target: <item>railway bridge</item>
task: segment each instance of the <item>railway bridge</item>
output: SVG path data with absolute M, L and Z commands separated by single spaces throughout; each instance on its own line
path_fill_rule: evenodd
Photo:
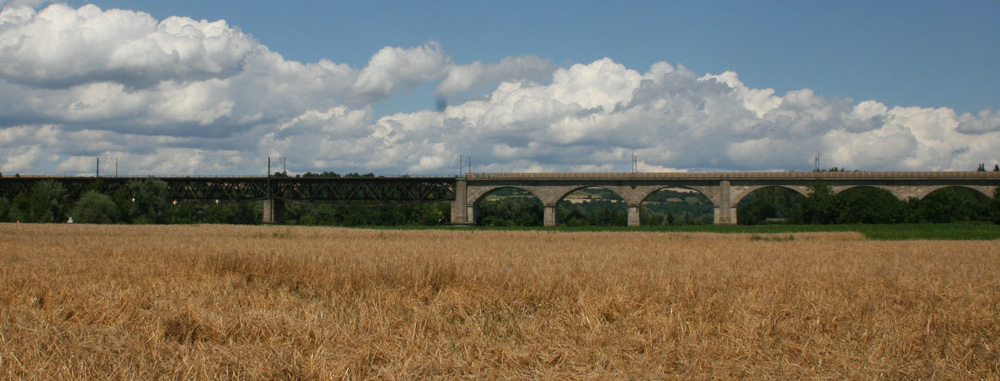
M 873 187 L 887 190 L 900 199 L 922 198 L 938 189 L 955 186 L 969 188 L 991 197 L 1000 185 L 1000 172 L 695 172 L 679 173 L 468 173 L 464 176 L 336 177 L 297 177 L 275 176 L 223 177 L 155 177 L 168 185 L 168 200 L 175 202 L 218 203 L 260 201 L 264 203 L 262 221 L 266 223 L 281 223 L 285 201 L 295 201 L 344 205 L 382 205 L 452 201 L 451 220 L 452 224 L 474 224 L 477 205 L 494 191 L 505 188 L 521 189 L 535 195 L 544 205 L 544 226 L 556 226 L 556 205 L 572 192 L 584 188 L 599 187 L 615 192 L 628 206 L 627 219 L 629 227 L 640 225 L 639 211 L 641 203 L 654 192 L 668 188 L 685 188 L 702 193 L 714 204 L 714 224 L 737 224 L 737 204 L 753 191 L 768 187 L 784 187 L 805 195 L 809 186 L 820 180 L 829 184 L 836 193 L 855 187 Z M 70 199 L 78 199 L 84 191 L 92 189 L 103 193 L 130 192 L 129 182 L 143 180 L 149 177 L 80 177 L 0 176 L 0 197 L 11 199 L 18 194 L 28 192 L 36 182 L 50 180 L 60 182 L 66 187 Z
M 455 177 L 404 176 L 394 177 L 299 177 L 277 176 L 235 176 L 97 177 L 0 176 L 0 197 L 11 199 L 19 193 L 28 193 L 36 183 L 43 181 L 57 181 L 65 187 L 70 200 L 79 199 L 87 190 L 95 190 L 107 194 L 121 192 L 132 199 L 133 183 L 153 178 L 167 184 L 165 199 L 174 203 L 226 203 L 263 201 L 262 223 L 279 223 L 283 221 L 285 202 L 290 201 L 356 206 L 438 202 L 454 200 Z
M 737 224 L 737 204 L 753 191 L 768 187 L 784 187 L 806 196 L 809 186 L 820 180 L 829 184 L 835 193 L 858 187 L 873 187 L 887 190 L 900 199 L 922 198 L 938 189 L 955 186 L 969 188 L 991 197 L 1000 183 L 1000 172 L 692 172 L 688 173 L 470 173 L 456 180 L 456 196 L 452 210 L 452 224 L 475 224 L 476 205 L 492 192 L 504 188 L 515 188 L 530 192 L 544 204 L 544 226 L 556 226 L 556 205 L 569 194 L 582 188 L 599 187 L 615 192 L 628 205 L 627 218 L 628 226 L 638 226 L 640 204 L 649 196 L 660 189 L 680 187 L 694 190 L 706 196 L 714 205 L 714 224 Z

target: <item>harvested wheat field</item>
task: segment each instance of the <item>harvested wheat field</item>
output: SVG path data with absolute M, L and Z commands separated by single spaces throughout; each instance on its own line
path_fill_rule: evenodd
M 304 378 L 710 378 L 997 378 L 1000 371 L 1000 244 L 987 241 L 867 241 L 853 233 L 788 234 L 769 237 L 696 233 L 571 233 L 532 231 L 406 231 L 289 227 L 44 225 L 0 224 L 0 378 Z

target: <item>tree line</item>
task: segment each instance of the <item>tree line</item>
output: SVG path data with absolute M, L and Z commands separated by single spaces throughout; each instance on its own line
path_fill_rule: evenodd
M 887 190 L 869 187 L 858 187 L 836 194 L 828 184 L 820 181 L 810 185 L 806 197 L 788 188 L 772 187 L 761 189 L 744 198 L 737 208 L 737 221 L 741 224 L 883 224 L 906 223 L 952 223 L 959 222 L 1000 223 L 1000 194 L 995 193 L 992 199 L 968 188 L 950 187 L 933 192 L 922 199 L 900 200 Z M 713 224 L 715 207 L 705 196 L 695 192 L 681 192 L 673 190 L 661 190 L 649 196 L 640 207 L 640 223 L 645 226 Z M 503 189 L 495 192 L 495 196 L 477 204 L 476 223 L 488 226 L 542 226 L 543 206 L 540 200 L 523 190 Z M 557 223 L 561 225 L 580 226 L 626 225 L 627 209 L 618 197 L 603 189 L 596 192 L 587 190 L 600 197 L 579 202 L 561 201 L 556 208 Z
M 759 190 L 746 197 L 737 207 L 739 224 L 783 223 L 804 224 L 855 224 L 983 222 L 1000 223 L 1000 190 L 990 198 L 970 189 L 951 187 L 938 190 L 921 199 L 899 200 L 888 191 L 869 187 L 853 188 L 837 194 L 825 182 L 817 182 L 810 186 L 806 196 L 786 188 L 772 187 Z M 50 180 L 37 182 L 28 190 L 8 199 L 0 197 L 0 221 L 46 223 L 73 221 L 81 223 L 166 224 L 213 223 L 230 224 L 261 224 L 262 202 L 208 204 L 176 203 L 170 200 L 168 183 L 154 178 L 128 181 L 125 187 L 106 194 L 98 180 L 85 190 L 79 200 L 69 200 L 69 193 L 62 183 Z M 285 207 L 286 223 L 303 225 L 362 226 L 435 225 L 450 223 L 450 202 L 423 204 L 379 206 L 316 204 L 289 201 Z M 663 190 L 650 196 L 640 208 L 641 225 L 684 225 L 712 223 L 714 207 L 702 194 Z M 544 223 L 542 202 L 525 191 L 506 189 L 496 192 L 499 197 L 477 204 L 476 223 L 488 226 L 540 226 Z M 563 200 L 557 207 L 557 220 L 561 225 L 578 226 L 626 225 L 627 207 L 611 191 L 603 190 L 591 191 L 586 200 Z M 331 176 L 324 173 L 309 176 Z M 373 175 L 348 174 L 360 177 Z
M 887 190 L 870 187 L 857 187 L 836 194 L 826 182 L 819 181 L 809 186 L 806 197 L 787 188 L 773 187 L 757 190 L 738 205 L 738 223 L 744 224 L 779 223 L 808 224 L 876 224 L 911 223 L 1000 222 L 1000 189 L 991 198 L 971 189 L 957 187 L 948 187 L 933 192 L 921 199 L 912 198 L 902 201 Z
M 229 224 L 261 224 L 263 209 L 262 202 L 217 203 L 213 204 L 189 203 L 177 203 L 169 199 L 170 193 L 168 184 L 164 181 L 153 178 L 129 181 L 123 188 L 107 193 L 101 192 L 100 179 L 94 182 L 83 191 L 79 200 L 69 200 L 69 193 L 63 184 L 53 180 L 39 181 L 26 191 L 17 194 L 11 199 L 0 197 L 0 222 L 57 223 L 72 221 L 76 223 L 121 224 L 183 224 L 206 223 Z M 289 202 L 286 206 L 286 222 L 290 224 L 342 226 L 364 226 L 428 225 L 447 224 L 450 213 L 450 202 L 427 204 L 376 206 L 345 206 Z M 344 177 L 364 177 L 367 175 L 349 174 Z
M 16 195 L 10 200 L 0 197 L 0 221 L 9 222 L 43 223 L 68 222 L 114 224 L 121 223 L 144 224 L 201 223 L 249 224 L 260 222 L 262 213 L 260 203 L 218 204 L 188 204 L 171 202 L 168 183 L 154 178 L 129 181 L 124 187 L 107 193 L 102 192 L 101 180 L 96 180 L 85 189 L 78 200 L 69 200 L 69 193 L 61 182 L 50 180 L 36 182 L 31 188 Z
M 556 207 L 556 220 L 558 224 L 568 226 L 622 226 L 627 224 L 627 206 L 620 197 L 607 189 L 591 188 L 573 192 L 578 196 L 572 199 L 568 197 L 559 202 Z M 640 210 L 640 221 L 642 225 L 690 225 L 713 224 L 714 205 L 701 193 L 666 189 L 655 193 L 648 198 Z M 476 223 L 485 226 L 543 226 L 544 207 L 541 201 L 526 191 L 514 188 L 506 188 L 495 191 L 476 205 Z

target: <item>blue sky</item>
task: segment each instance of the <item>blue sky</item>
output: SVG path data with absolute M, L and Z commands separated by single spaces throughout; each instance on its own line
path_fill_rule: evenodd
M 175 15 L 211 20 L 224 19 L 290 60 L 313 62 L 325 58 L 359 67 L 384 46 L 417 46 L 431 40 L 439 42 L 457 63 L 500 61 L 503 57 L 532 54 L 551 59 L 558 65 L 590 62 L 606 57 L 640 71 L 659 61 L 681 64 L 698 74 L 737 71 L 742 81 L 752 87 L 777 89 L 778 94 L 808 87 L 825 96 L 880 101 L 889 106 L 951 107 L 961 112 L 976 112 L 984 108 L 1000 109 L 1000 1 L 848 1 L 826 2 L 729 1 L 655 1 L 633 2 L 582 1 L 567 2 L 525 1 L 495 2 L 445 1 L 408 2 L 380 1 L 336 2 L 313 0 L 277 4 L 272 1 L 89 1 L 103 8 L 123 8 L 148 12 L 159 19 Z
M 631 169 L 631 152 L 638 152 L 643 170 L 809 170 L 816 151 L 831 165 L 867 170 L 962 170 L 1000 161 L 994 148 L 1000 141 L 1000 3 L 993 1 L 935 2 L 911 1 L 776 2 L 772 1 L 512 2 L 146 1 L 1 1 L 7 23 L 0 22 L 0 49 L 10 53 L 0 60 L 0 111 L 0 172 L 87 174 L 94 157 L 128 158 L 131 173 L 256 173 L 267 156 L 287 157 L 297 172 L 327 170 L 390 173 L 450 173 L 459 155 L 474 155 L 481 171 L 615 171 Z M 434 111 L 440 96 L 447 97 L 448 111 Z

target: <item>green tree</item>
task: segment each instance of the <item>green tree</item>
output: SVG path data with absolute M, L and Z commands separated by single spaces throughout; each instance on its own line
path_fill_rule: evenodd
M 883 189 L 868 187 L 857 187 L 845 191 L 837 195 L 837 209 L 838 213 L 836 222 L 843 224 L 854 224 L 858 223 L 869 224 L 886 224 L 904 222 L 905 202 L 898 199 L 890 192 Z
M 206 223 L 225 224 L 233 223 L 235 213 L 228 205 L 222 204 L 215 204 L 207 207 L 204 214 Z
M 990 202 L 991 219 L 994 224 L 1000 224 L 1000 187 L 997 187 L 994 192 Z
M 908 223 L 918 223 L 923 222 L 922 217 L 920 213 L 920 199 L 914 197 L 910 197 L 904 202 L 903 217 L 903 222 Z
M 206 221 L 205 214 L 205 206 L 196 204 L 182 203 L 183 204 L 171 205 L 165 208 L 160 220 L 147 220 L 140 217 L 140 223 L 153 223 L 176 224 L 188 224 L 203 223 Z
M 8 218 L 12 221 L 20 222 L 21 221 L 28 222 L 28 215 L 30 208 L 30 202 L 29 193 L 23 193 L 23 192 L 15 195 L 11 202 L 11 206 L 8 212 Z
M 11 202 L 4 197 L 0 197 L 0 222 L 12 222 L 12 219 L 10 217 L 10 212 L 12 208 Z
M 325 171 L 321 173 L 315 173 L 307 172 L 304 174 L 300 176 L 302 177 L 326 177 L 337 178 L 341 177 L 338 173 L 330 171 Z
M 116 210 L 118 211 L 118 215 L 115 221 L 122 222 L 129 222 L 132 205 L 132 198 L 129 194 L 127 187 L 122 187 L 115 190 L 110 196 L 116 205 Z
M 650 195 L 642 202 L 642 206 L 647 209 L 649 214 L 659 214 L 663 215 L 665 220 L 667 214 L 675 215 L 675 220 L 685 212 L 689 213 L 697 220 L 706 218 L 710 220 L 714 217 L 714 205 L 707 197 L 699 192 L 692 192 L 681 189 L 674 189 L 666 188 L 655 192 Z
M 111 197 L 96 191 L 92 190 L 84 193 L 80 200 L 75 204 L 70 213 L 75 222 L 84 223 L 89 223 L 104 224 L 117 222 L 118 218 L 118 208 L 114 201 Z
M 946 223 L 966 221 L 989 221 L 989 198 L 978 192 L 967 188 L 957 187 L 948 187 L 933 192 L 922 199 L 917 206 L 922 221 L 934 223 Z
M 129 215 L 133 222 L 138 223 L 164 223 L 166 220 L 166 213 L 168 205 L 169 189 L 167 182 L 151 177 L 141 180 L 136 180 L 130 181 L 127 185 L 130 191 L 132 204 Z
M 684 212 L 679 220 L 679 224 L 684 225 L 689 225 L 693 223 L 693 218 L 691 213 L 689 212 Z
M 487 226 L 541 226 L 543 218 L 543 207 L 542 202 L 528 192 L 513 188 L 504 188 L 490 194 L 489 198 L 482 199 L 476 206 L 476 223 Z M 451 213 L 441 208 L 442 215 L 446 215 Z
M 17 219 L 23 222 L 34 222 L 43 223 L 62 222 L 65 216 L 66 205 L 68 193 L 62 183 L 51 180 L 45 180 L 34 184 L 27 195 L 21 194 L 15 197 L 15 208 L 18 215 Z
M 102 192 L 105 186 L 104 182 L 102 179 L 98 178 L 99 179 L 96 179 L 90 183 L 84 188 L 83 193 L 90 191 Z
M 830 224 L 835 222 L 838 215 L 837 206 L 837 199 L 831 187 L 826 182 L 818 181 L 809 186 L 808 195 L 802 202 L 802 218 L 803 222 L 813 224 Z
M 742 200 L 737 207 L 738 218 L 739 224 L 751 225 L 765 222 L 769 218 L 781 218 L 789 220 L 794 220 L 798 218 L 800 211 L 800 204 L 803 196 L 793 190 L 781 187 L 767 187 L 753 192 Z
M 558 221 L 565 221 L 565 225 L 576 226 L 622 226 L 626 225 L 627 215 L 627 207 L 621 202 L 613 202 L 608 199 L 597 199 L 574 204 L 566 200 L 561 201 L 557 206 Z
M 236 204 L 233 208 L 234 214 L 232 222 L 238 224 L 251 225 L 260 224 L 262 221 L 262 202 L 244 202 Z
M 665 214 L 653 212 L 652 210 L 645 205 L 640 205 L 640 221 L 641 225 L 646 226 L 657 226 L 665 224 Z
M 419 213 L 416 217 L 415 224 L 426 225 L 437 225 L 449 223 L 450 203 L 444 202 L 440 202 L 438 203 L 421 205 L 417 210 Z
M 312 226 L 316 225 L 316 220 L 310 215 L 306 215 L 300 217 L 296 220 L 298 225 L 308 226 Z

